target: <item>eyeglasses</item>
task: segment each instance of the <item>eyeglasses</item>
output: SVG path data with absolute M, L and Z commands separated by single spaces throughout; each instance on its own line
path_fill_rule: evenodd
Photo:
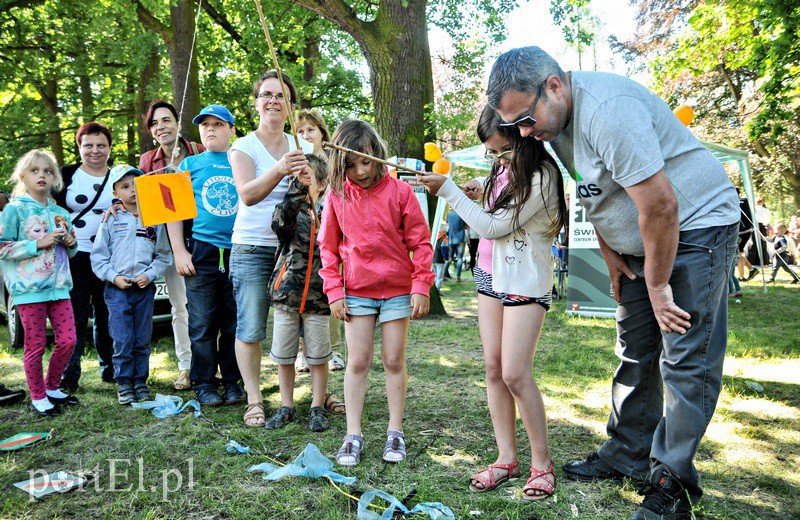
M 547 79 L 545 79 L 540 85 L 537 90 L 537 93 L 533 103 L 530 108 L 527 115 L 513 122 L 508 123 L 504 122 L 499 125 L 501 127 L 531 127 L 538 123 L 536 119 L 531 116 L 541 96 L 544 86 L 546 85 Z
M 510 161 L 512 152 L 513 150 L 507 150 L 498 154 L 494 154 L 487 151 L 484 156 L 487 160 L 495 163 L 496 164 L 500 164 L 501 160 L 505 158 Z
M 284 95 L 281 93 L 274 94 L 268 91 L 266 91 L 258 94 L 257 98 L 270 100 L 272 98 L 280 102 L 284 100 Z

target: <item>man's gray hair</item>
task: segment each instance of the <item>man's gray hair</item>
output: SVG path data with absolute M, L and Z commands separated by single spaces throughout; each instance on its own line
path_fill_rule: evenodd
M 544 81 L 551 75 L 556 75 L 563 81 L 565 77 L 565 73 L 556 61 L 538 46 L 529 46 L 510 50 L 504 53 L 497 59 L 492 68 L 486 93 L 489 105 L 496 109 L 499 105 L 504 95 L 513 90 L 527 93 L 535 94 Z

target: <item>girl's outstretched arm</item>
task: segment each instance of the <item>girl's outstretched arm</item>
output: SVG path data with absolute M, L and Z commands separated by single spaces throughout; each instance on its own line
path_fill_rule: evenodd
M 340 267 L 342 260 L 339 250 L 343 237 L 343 233 L 339 223 L 338 214 L 341 210 L 342 198 L 329 191 L 325 201 L 318 241 L 322 266 L 319 273 L 323 280 L 323 290 L 331 304 L 344 298 L 344 292 L 343 271 L 340 275 Z
M 514 231 L 514 208 L 507 208 L 493 213 L 489 213 L 468 198 L 455 184 L 452 180 L 446 179 L 435 192 L 437 196 L 444 198 L 454 209 L 462 219 L 482 237 L 489 239 L 496 239 L 505 236 Z M 521 225 L 529 220 L 540 210 L 545 206 L 541 194 L 541 175 L 537 175 L 533 183 L 531 194 L 521 210 L 519 216 L 519 224 Z M 422 182 L 426 184 L 427 177 L 443 177 L 437 174 L 431 174 L 426 176 L 418 176 Z M 554 201 L 556 196 L 554 192 L 546 199 Z M 553 212 L 557 206 L 553 203 Z

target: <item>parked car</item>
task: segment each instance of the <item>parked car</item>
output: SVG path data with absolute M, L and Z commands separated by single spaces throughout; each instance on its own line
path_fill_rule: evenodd
M 2 301 L 0 301 L 0 316 L 6 320 L 8 331 L 8 340 L 13 348 L 22 348 L 24 343 L 24 332 L 20 318 L 16 311 L 12 297 L 7 290 L 5 276 L 3 276 L 2 291 Z M 155 281 L 156 289 L 153 324 L 170 323 L 172 318 L 167 286 L 163 278 Z M 48 320 L 48 337 L 52 337 L 52 331 Z M 90 328 L 93 323 L 91 317 L 88 324 Z

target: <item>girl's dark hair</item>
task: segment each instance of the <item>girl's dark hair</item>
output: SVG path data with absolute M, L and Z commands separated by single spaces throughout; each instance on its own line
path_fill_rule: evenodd
M 551 219 L 551 225 L 548 230 L 548 236 L 553 239 L 566 223 L 568 218 L 563 182 L 558 165 L 544 147 L 543 142 L 530 138 L 523 138 L 516 127 L 501 127 L 502 120 L 495 110 L 487 105 L 482 111 L 477 128 L 477 134 L 482 143 L 498 132 L 509 139 L 512 145 L 512 153 L 511 166 L 508 172 L 509 181 L 493 201 L 489 214 L 504 209 L 514 208 L 513 223 L 515 229 L 519 227 L 519 213 L 531 195 L 533 179 L 538 171 L 543 177 L 541 184 L 541 194 L 547 214 Z M 484 203 L 494 190 L 500 168 L 497 163 L 493 163 L 491 172 L 486 182 L 484 193 Z M 547 195 L 554 186 L 557 193 L 557 208 L 548 207 Z M 551 214 L 554 209 L 555 215 Z
M 337 127 L 332 138 L 332 144 L 370 155 L 385 160 L 387 156 L 387 149 L 384 142 L 372 126 L 365 122 L 358 120 L 346 120 Z M 331 189 L 340 196 L 345 196 L 343 189 L 347 159 L 353 160 L 353 154 L 332 148 L 329 155 L 329 178 Z M 376 162 L 373 166 L 381 171 L 382 165 Z
M 154 121 L 154 114 L 157 109 L 162 108 L 168 109 L 173 115 L 177 125 L 179 118 L 179 116 L 175 107 L 170 103 L 162 100 L 156 99 L 148 107 L 143 117 L 144 126 L 149 129 Z
M 253 98 L 257 100 L 259 94 L 260 88 L 264 81 L 271 78 L 278 79 L 278 74 L 276 70 L 267 70 L 254 85 L 253 92 Z M 288 90 L 290 95 L 290 104 L 297 104 L 298 95 L 297 90 L 289 76 L 282 72 L 281 75 L 283 82 Z M 287 110 L 291 110 L 290 109 L 287 105 Z

